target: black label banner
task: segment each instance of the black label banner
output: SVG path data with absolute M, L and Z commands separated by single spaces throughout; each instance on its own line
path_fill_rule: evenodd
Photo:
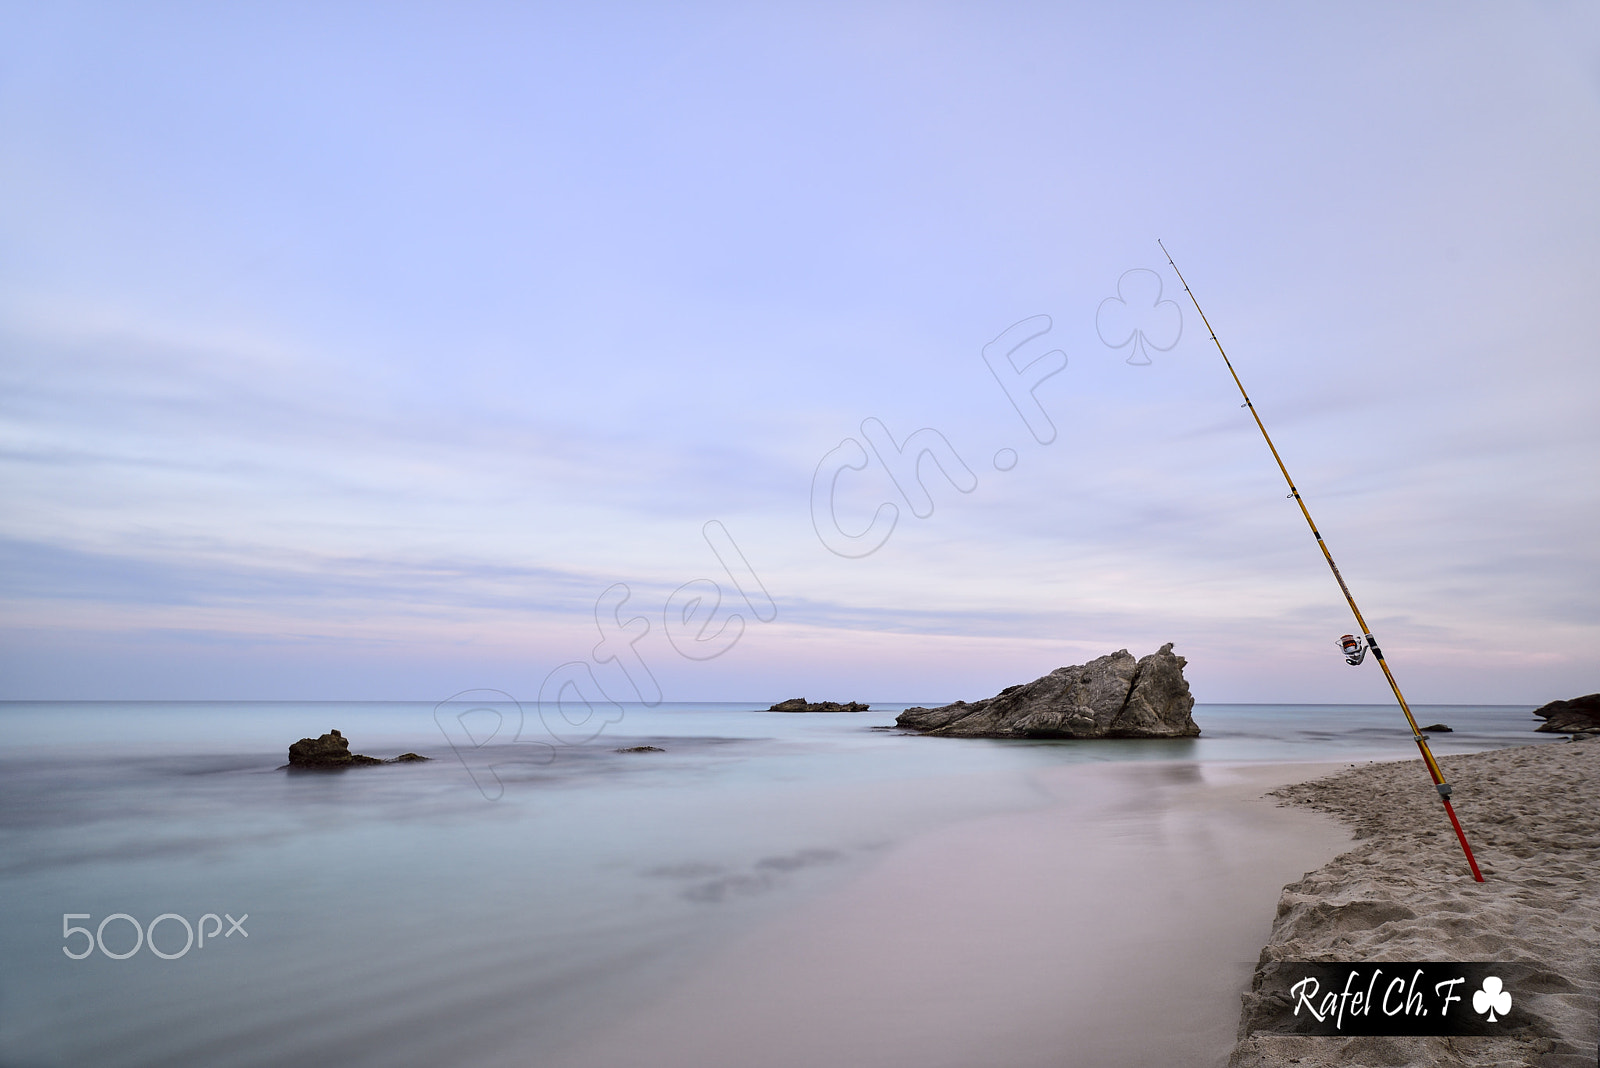
M 1500 1036 L 1527 1027 L 1530 1022 L 1518 986 L 1541 970 L 1526 964 L 1471 962 L 1278 962 L 1263 966 L 1253 996 L 1249 998 L 1247 1030 L 1284 1034 L 1340 1036 Z

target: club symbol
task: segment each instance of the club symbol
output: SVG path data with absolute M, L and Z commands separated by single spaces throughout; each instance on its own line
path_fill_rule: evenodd
M 1146 347 L 1163 352 L 1170 350 L 1180 340 L 1182 328 L 1182 312 L 1175 300 L 1161 300 L 1163 286 L 1158 273 L 1148 269 L 1130 269 L 1122 274 L 1117 283 L 1118 296 L 1107 298 L 1100 303 L 1096 315 L 1097 332 L 1104 344 L 1114 349 L 1132 345 L 1127 363 L 1131 365 L 1148 365 L 1152 362 L 1145 351 Z
M 1511 1010 L 1512 1000 L 1510 993 L 1502 989 L 1502 980 L 1496 976 L 1489 976 L 1484 979 L 1482 989 L 1472 995 L 1473 1010 L 1481 1014 L 1488 1013 L 1487 1022 L 1498 1022 L 1496 1012 L 1506 1016 Z

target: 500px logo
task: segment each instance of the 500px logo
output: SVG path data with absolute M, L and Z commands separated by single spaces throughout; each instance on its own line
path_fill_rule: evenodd
M 134 917 L 126 913 L 116 913 L 104 917 L 92 933 L 87 927 L 71 925 L 73 920 L 92 920 L 92 914 L 63 914 L 63 940 L 70 940 L 76 935 L 82 935 L 85 941 L 81 952 L 75 952 L 70 945 L 64 945 L 61 950 L 68 958 L 79 960 L 87 958 L 98 948 L 103 955 L 114 960 L 128 959 L 145 947 L 162 959 L 171 960 L 183 957 L 194 947 L 204 948 L 208 937 L 215 940 L 220 933 L 225 940 L 237 932 L 245 938 L 250 936 L 242 925 L 250 917 L 247 912 L 237 919 L 226 913 L 221 917 L 214 913 L 205 913 L 194 926 L 183 916 L 173 913 L 160 914 L 143 928 Z M 182 926 L 185 939 L 181 948 L 174 952 L 166 952 L 156 944 L 156 930 L 165 920 Z M 108 947 L 106 941 L 107 926 L 119 919 L 132 929 L 132 947 L 120 952 Z M 231 925 L 223 932 L 223 916 Z M 207 921 L 213 921 L 213 929 L 208 932 L 206 928 Z M 121 927 L 113 927 L 113 934 Z

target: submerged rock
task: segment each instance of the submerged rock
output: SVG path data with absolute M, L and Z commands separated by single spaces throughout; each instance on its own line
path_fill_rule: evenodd
M 640 745 L 636 746 L 616 749 L 615 752 L 620 753 L 636 753 L 659 752 L 666 752 L 661 748 L 649 745 Z
M 826 702 L 809 703 L 802 697 L 783 701 L 769 707 L 768 711 L 785 712 L 859 712 L 868 710 L 870 706 L 865 703 L 853 702 L 843 703 L 824 701 Z
M 1421 731 L 1435 733 L 1454 733 L 1452 728 L 1442 723 L 1431 724 L 1420 728 Z
M 1600 692 L 1568 700 L 1560 700 L 1549 703 L 1533 711 L 1534 716 L 1545 719 L 1545 723 L 1534 729 L 1539 732 L 1574 733 L 1600 732 Z
M 1194 701 L 1182 672 L 1187 660 L 1172 653 L 1171 642 L 1156 652 L 1137 660 L 1125 649 L 1083 664 L 1060 668 L 1032 682 L 1008 687 L 994 697 L 972 702 L 960 701 L 936 708 L 909 708 L 897 717 L 896 726 L 933 735 L 1011 738 L 1158 738 L 1198 736 L 1200 732 L 1191 715 Z

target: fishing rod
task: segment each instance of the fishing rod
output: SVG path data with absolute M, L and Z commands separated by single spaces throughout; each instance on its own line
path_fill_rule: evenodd
M 1157 241 L 1189 296 L 1223 359 L 1242 397 L 1288 485 L 1291 497 L 1296 501 L 1334 577 L 1358 624 L 1365 641 L 1383 672 L 1405 716 L 1476 882 L 1484 880 L 1450 800 L 1452 788 L 1445 778 L 1357 604 L 1262 421 L 1196 298 L 1163 243 Z M 1346 635 L 1343 642 L 1347 663 L 1359 664 L 1367 652 L 1352 636 Z

